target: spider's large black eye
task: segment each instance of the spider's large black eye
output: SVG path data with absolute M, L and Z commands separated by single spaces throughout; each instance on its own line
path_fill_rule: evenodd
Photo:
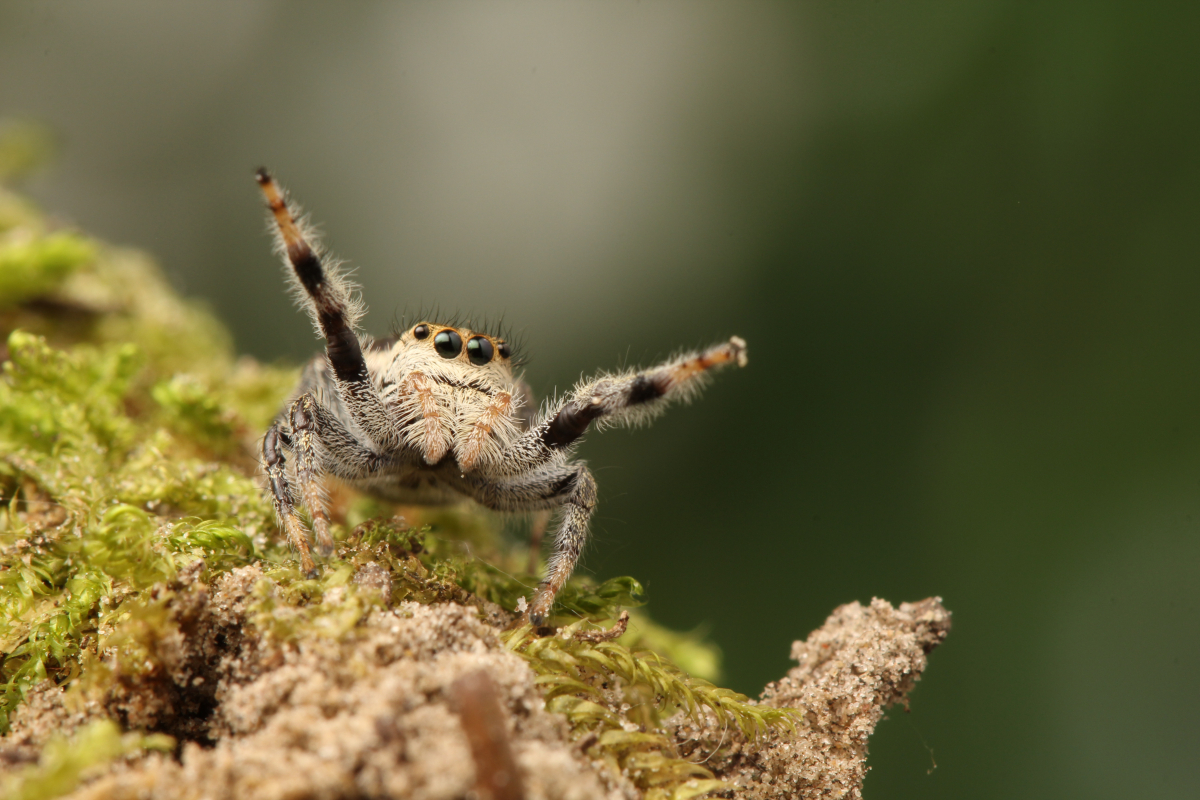
M 467 345 L 467 349 L 468 357 L 472 364 L 481 366 L 489 363 L 492 359 L 494 350 L 490 341 L 484 337 L 480 336 L 476 336 L 468 340 Z
M 444 358 L 451 359 L 456 357 L 462 352 L 462 341 L 460 336 L 453 330 L 443 330 L 436 335 L 434 339 L 435 350 Z
M 418 340 L 423 340 L 428 337 L 429 333 L 430 333 L 428 325 L 424 324 L 419 324 L 412 330 L 414 337 Z

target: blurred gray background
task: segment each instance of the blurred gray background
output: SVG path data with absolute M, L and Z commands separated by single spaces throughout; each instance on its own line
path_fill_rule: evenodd
M 543 394 L 597 368 L 649 360 L 737 333 L 750 342 L 750 368 L 722 375 L 700 403 L 674 411 L 649 430 L 593 436 L 583 449 L 601 483 L 601 504 L 584 569 L 601 577 L 631 573 L 646 582 L 654 615 L 677 628 L 707 625 L 726 653 L 727 683 L 752 695 L 787 669 L 789 646 L 847 600 L 945 598 L 956 624 L 905 713 L 895 709 L 873 740 L 868 797 L 1198 797 L 1200 731 L 1200 145 L 1200 12 L 1194 4 L 808 2 L 323 4 L 242 2 L 0 2 L 0 116 L 40 118 L 60 135 L 61 159 L 28 187 L 44 205 L 98 235 L 154 251 L 182 291 L 206 300 L 234 330 L 240 348 L 263 359 L 299 360 L 317 348 L 309 323 L 289 305 L 270 246 L 251 170 L 269 165 L 327 231 L 327 244 L 358 267 L 374 333 L 386 333 L 395 314 L 426 304 L 505 317 L 527 342 L 528 378 Z

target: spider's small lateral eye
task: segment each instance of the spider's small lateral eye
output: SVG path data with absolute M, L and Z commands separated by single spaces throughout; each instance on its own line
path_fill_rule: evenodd
M 443 358 L 450 359 L 456 358 L 462 352 L 462 340 L 458 333 L 452 330 L 443 330 L 434 337 L 434 345 L 436 350 Z
M 427 338 L 430 332 L 427 324 L 420 324 L 415 327 L 412 332 L 414 336 L 417 340 L 423 340 Z
M 482 336 L 477 336 L 468 340 L 467 345 L 467 351 L 470 362 L 475 365 L 480 366 L 487 364 L 492 360 L 494 351 L 493 346 L 489 340 Z
M 503 358 L 510 358 L 511 352 L 510 345 L 506 342 L 501 342 L 499 343 L 497 348 L 500 356 Z

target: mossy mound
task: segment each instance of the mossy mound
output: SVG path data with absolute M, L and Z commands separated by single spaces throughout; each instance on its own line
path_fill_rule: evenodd
M 296 371 L 235 358 L 227 332 L 200 305 L 179 299 L 147 257 L 60 229 L 20 197 L 0 189 L 0 330 L 6 343 L 0 392 L 0 729 L 0 794 L 6 797 L 51 798 L 78 789 L 106 796 L 187 796 L 181 774 L 230 742 L 248 740 L 287 708 L 307 707 L 300 697 L 248 711 L 243 691 L 304 656 L 351 694 L 354 677 L 380 676 L 408 661 L 442 658 L 447 650 L 387 641 L 386 632 L 408 625 L 469 643 L 482 664 L 504 663 L 498 682 L 517 698 L 545 698 L 551 721 L 514 722 L 519 755 L 552 748 L 567 774 L 601 771 L 596 791 L 617 796 L 693 797 L 727 788 L 705 766 L 682 759 L 667 723 L 682 716 L 755 735 L 793 725 L 792 711 L 761 706 L 702 679 L 716 676 L 717 652 L 695 637 L 667 632 L 640 615 L 620 639 L 594 633 L 614 625 L 624 608 L 639 605 L 641 589 L 634 579 L 574 580 L 563 592 L 550 629 L 521 627 L 517 608 L 531 597 L 537 578 L 524 572 L 527 554 L 501 534 L 494 519 L 467 509 L 421 516 L 413 526 L 367 499 L 339 498 L 336 553 L 317 580 L 306 579 L 281 541 L 257 476 L 256 441 L 297 377 Z M 397 724 L 409 724 L 446 689 L 439 683 L 410 709 L 393 709 Z M 534 794 L 564 796 L 553 786 L 581 785 L 547 775 Z M 443 780 L 451 797 L 471 773 Z M 394 747 L 385 731 L 376 737 L 376 748 Z

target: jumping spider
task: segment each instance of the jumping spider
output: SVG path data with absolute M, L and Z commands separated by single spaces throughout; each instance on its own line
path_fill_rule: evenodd
M 278 243 L 294 291 L 326 342 L 325 353 L 309 362 L 296 390 L 264 437 L 262 452 L 270 491 L 282 530 L 299 553 L 304 572 L 316 573 L 306 531 L 296 512 L 297 500 L 309 509 L 318 551 L 327 556 L 333 547 L 322 479 L 331 475 L 359 490 L 397 503 L 442 504 L 470 499 L 492 510 L 508 512 L 561 511 L 547 572 L 529 609 L 529 620 L 540 625 L 580 557 L 597 497 L 595 480 L 583 463 L 571 460 L 573 449 L 590 426 L 634 425 L 651 420 L 671 401 L 691 399 L 703 385 L 710 369 L 731 363 L 746 365 L 745 341 L 737 337 L 698 353 L 684 354 L 650 369 L 606 375 L 580 383 L 567 395 L 548 401 L 535 415 L 529 386 L 514 374 L 512 346 L 499 336 L 423 320 L 391 338 L 374 341 L 356 330 L 364 309 L 336 265 L 324 263 L 313 238 L 303 232 L 279 187 L 264 169 L 256 174 L 274 220 Z

